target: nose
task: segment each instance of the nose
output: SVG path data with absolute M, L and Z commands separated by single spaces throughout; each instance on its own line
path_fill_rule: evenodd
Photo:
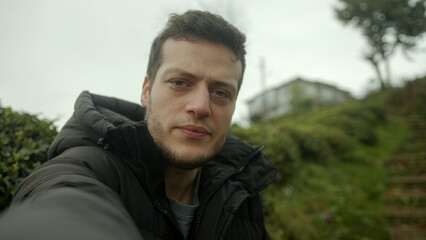
M 189 94 L 186 106 L 186 111 L 190 114 L 199 119 L 204 118 L 210 116 L 211 112 L 210 99 L 210 94 L 208 88 L 199 87 L 195 89 L 193 89 L 191 94 Z

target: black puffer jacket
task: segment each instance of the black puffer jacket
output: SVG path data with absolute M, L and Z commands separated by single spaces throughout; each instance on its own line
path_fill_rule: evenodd
M 58 135 L 49 150 L 48 161 L 36 170 L 22 182 L 15 194 L 11 210 L 5 214 L 0 223 L 0 229 L 14 227 L 13 223 L 28 225 L 27 230 L 22 236 L 29 236 L 33 239 L 56 239 L 134 239 L 159 239 L 182 239 L 168 205 L 165 190 L 162 160 L 143 121 L 144 109 L 138 105 L 120 100 L 83 92 L 76 101 L 74 114 Z M 277 176 L 272 164 L 261 152 L 261 147 L 251 147 L 229 134 L 223 147 L 214 159 L 203 166 L 198 194 L 200 202 L 188 239 L 269 239 L 264 227 L 262 202 L 259 192 L 269 185 Z M 19 214 L 25 214 L 25 221 L 19 219 Z

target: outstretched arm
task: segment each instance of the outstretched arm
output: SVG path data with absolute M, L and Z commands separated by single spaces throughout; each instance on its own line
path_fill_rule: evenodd
M 41 239 L 45 240 L 68 239 L 104 239 L 102 240 L 125 239 L 138 240 L 142 239 L 137 229 L 132 220 L 120 202 L 113 202 L 75 188 L 65 187 L 52 190 L 33 200 L 23 202 L 12 207 L 3 214 L 0 220 L 0 239 L 18 240 L 25 239 Z
M 120 182 L 116 177 L 117 166 L 111 157 L 105 156 L 105 151 L 91 147 L 83 147 L 76 151 L 67 151 L 38 168 L 20 184 L 14 196 L 12 206 L 0 216 L 0 239 L 41 239 L 46 240 L 63 239 L 142 239 L 130 215 L 124 206 L 117 192 Z

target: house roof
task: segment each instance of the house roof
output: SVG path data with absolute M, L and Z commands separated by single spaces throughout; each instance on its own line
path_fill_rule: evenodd
M 299 77 L 290 81 L 271 88 L 265 90 L 257 94 L 245 102 L 250 103 L 252 102 L 267 92 L 278 89 L 283 88 L 292 84 L 296 82 L 302 82 L 310 84 L 320 85 L 325 87 L 334 89 L 335 90 L 346 94 L 350 96 L 351 95 L 350 92 L 343 90 L 340 89 L 335 86 L 320 82 L 316 81 L 311 81 L 305 80 Z

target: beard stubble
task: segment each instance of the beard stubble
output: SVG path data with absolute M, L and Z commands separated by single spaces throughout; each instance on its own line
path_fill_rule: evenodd
M 149 99 L 145 119 L 147 123 L 148 129 L 153 139 L 155 144 L 159 150 L 166 163 L 170 166 L 186 170 L 191 170 L 199 168 L 203 166 L 207 162 L 213 158 L 221 148 L 225 141 L 228 131 L 226 131 L 218 138 L 214 144 L 212 150 L 206 153 L 201 153 L 196 156 L 189 159 L 184 159 L 184 157 L 180 155 L 177 149 L 173 149 L 173 146 L 169 146 L 161 141 L 161 136 L 164 135 L 164 130 L 160 123 L 160 122 L 153 112 L 151 102 Z

